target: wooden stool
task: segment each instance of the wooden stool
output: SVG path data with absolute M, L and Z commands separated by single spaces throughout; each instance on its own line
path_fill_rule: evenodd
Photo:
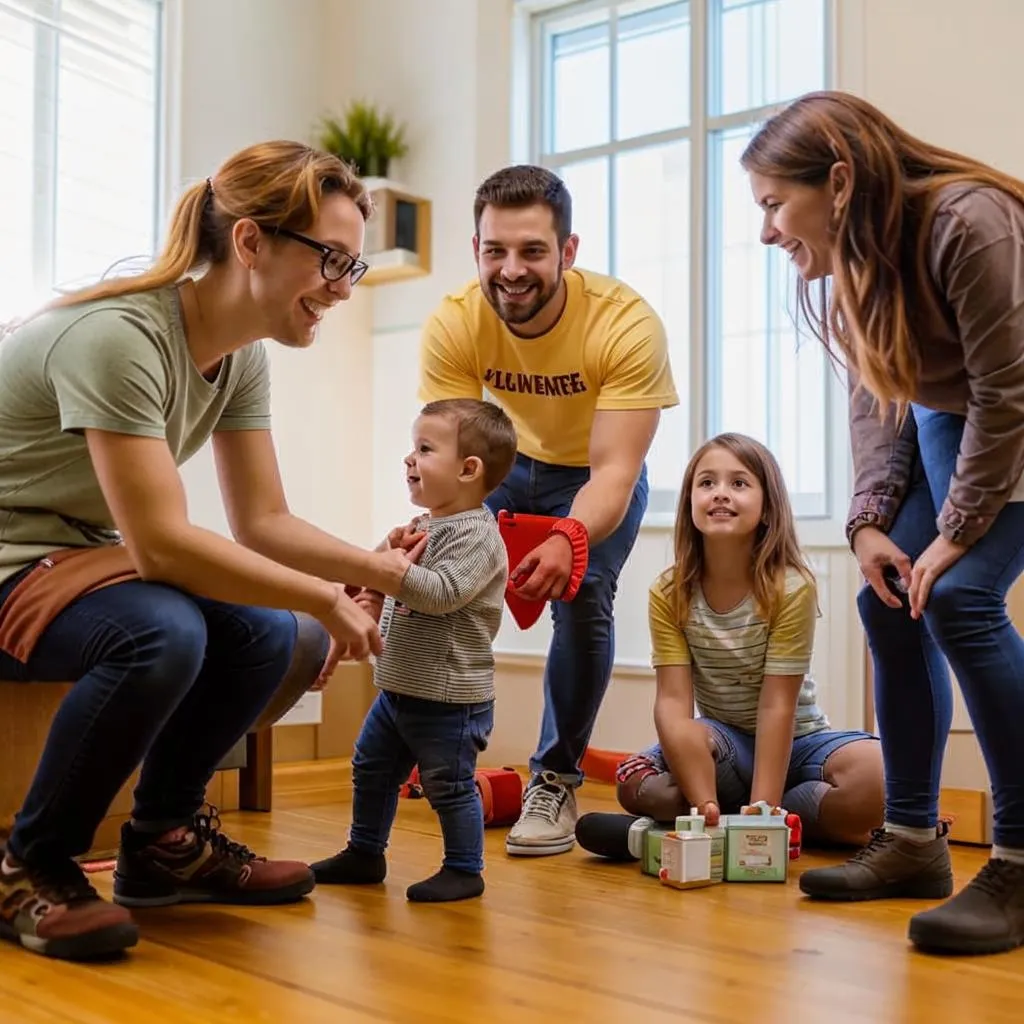
M 254 728 L 227 754 L 207 789 L 206 800 L 221 811 L 242 810 L 270 811 L 272 803 L 273 723 L 285 715 L 316 679 L 327 653 L 329 638 L 317 620 L 298 613 L 299 632 L 291 666 Z M 72 683 L 0 683 L 0 748 L 3 757 L 0 775 L 0 822 L 9 826 L 15 813 L 19 810 L 35 772 L 54 716 Z M 121 824 L 130 816 L 133 790 L 138 776 L 137 770 L 119 791 L 97 831 L 89 857 L 106 856 L 117 849 Z

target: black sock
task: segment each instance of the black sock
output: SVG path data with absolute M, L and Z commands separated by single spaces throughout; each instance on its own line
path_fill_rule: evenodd
M 317 884 L 373 884 L 382 882 L 386 875 L 386 861 L 384 855 L 365 852 L 349 846 L 338 854 L 310 865 Z
M 407 889 L 407 897 L 410 901 L 421 902 L 443 902 L 479 897 L 484 892 L 484 882 L 481 874 L 443 867 L 437 873 L 427 879 L 412 885 Z

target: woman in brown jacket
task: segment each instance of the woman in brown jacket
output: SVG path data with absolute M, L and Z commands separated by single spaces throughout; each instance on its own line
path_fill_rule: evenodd
M 912 137 L 871 105 L 846 93 L 826 92 L 803 96 L 764 124 L 742 156 L 756 201 L 764 211 L 762 243 L 783 247 L 797 269 L 801 316 L 848 372 L 855 485 L 846 531 L 866 581 L 857 601 L 873 657 L 876 707 L 886 768 L 886 821 L 868 845 L 845 865 L 804 872 L 800 888 L 812 897 L 837 900 L 951 896 L 953 885 L 945 825 L 938 817 L 940 772 L 952 715 L 951 668 L 958 680 L 990 773 L 995 820 L 993 856 L 976 878 L 951 900 L 910 919 L 910 940 L 923 949 L 960 953 L 994 952 L 1024 944 L 1024 761 L 1017 743 L 1024 728 L 1024 643 L 1007 616 L 1005 597 L 1024 563 L 1024 182 Z

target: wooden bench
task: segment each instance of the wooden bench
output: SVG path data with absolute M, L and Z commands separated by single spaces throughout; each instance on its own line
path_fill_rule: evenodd
M 290 709 L 315 680 L 327 651 L 327 635 L 317 621 L 299 614 L 299 634 L 291 669 L 252 730 L 226 755 L 207 790 L 207 801 L 222 811 L 242 809 L 269 811 L 272 803 L 273 725 Z M 3 766 L 0 775 L 0 822 L 9 827 L 30 785 L 48 735 L 51 722 L 71 683 L 8 683 L 0 682 L 0 748 Z M 137 780 L 137 771 L 124 785 L 112 803 L 96 834 L 90 857 L 108 856 L 117 848 L 121 823 L 130 816 L 133 789 Z

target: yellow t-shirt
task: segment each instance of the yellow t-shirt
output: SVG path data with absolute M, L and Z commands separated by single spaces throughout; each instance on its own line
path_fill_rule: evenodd
M 809 674 L 817 614 L 817 602 L 815 589 L 798 570 L 787 570 L 783 597 L 771 622 L 759 613 L 752 594 L 728 611 L 716 612 L 707 603 L 699 584 L 691 600 L 687 620 L 682 629 L 676 623 L 668 590 L 673 570 L 669 569 L 657 578 L 649 591 L 649 623 L 653 666 L 690 665 L 695 702 L 702 716 L 720 721 L 750 733 L 755 731 L 759 701 L 765 675 L 804 675 L 795 714 L 795 736 L 800 736 L 829 727 L 828 719 L 817 705 L 817 685 Z
M 568 289 L 565 309 L 557 324 L 548 333 L 533 339 L 519 338 L 510 331 L 493 310 L 476 280 L 444 300 L 425 325 L 421 347 L 419 399 L 424 402 L 447 398 L 481 398 L 484 389 L 505 409 L 518 431 L 519 451 L 542 462 L 573 466 L 589 466 L 589 440 L 593 417 L 596 410 L 666 408 L 678 404 L 663 323 L 650 306 L 634 290 L 612 278 L 573 268 L 563 275 Z

